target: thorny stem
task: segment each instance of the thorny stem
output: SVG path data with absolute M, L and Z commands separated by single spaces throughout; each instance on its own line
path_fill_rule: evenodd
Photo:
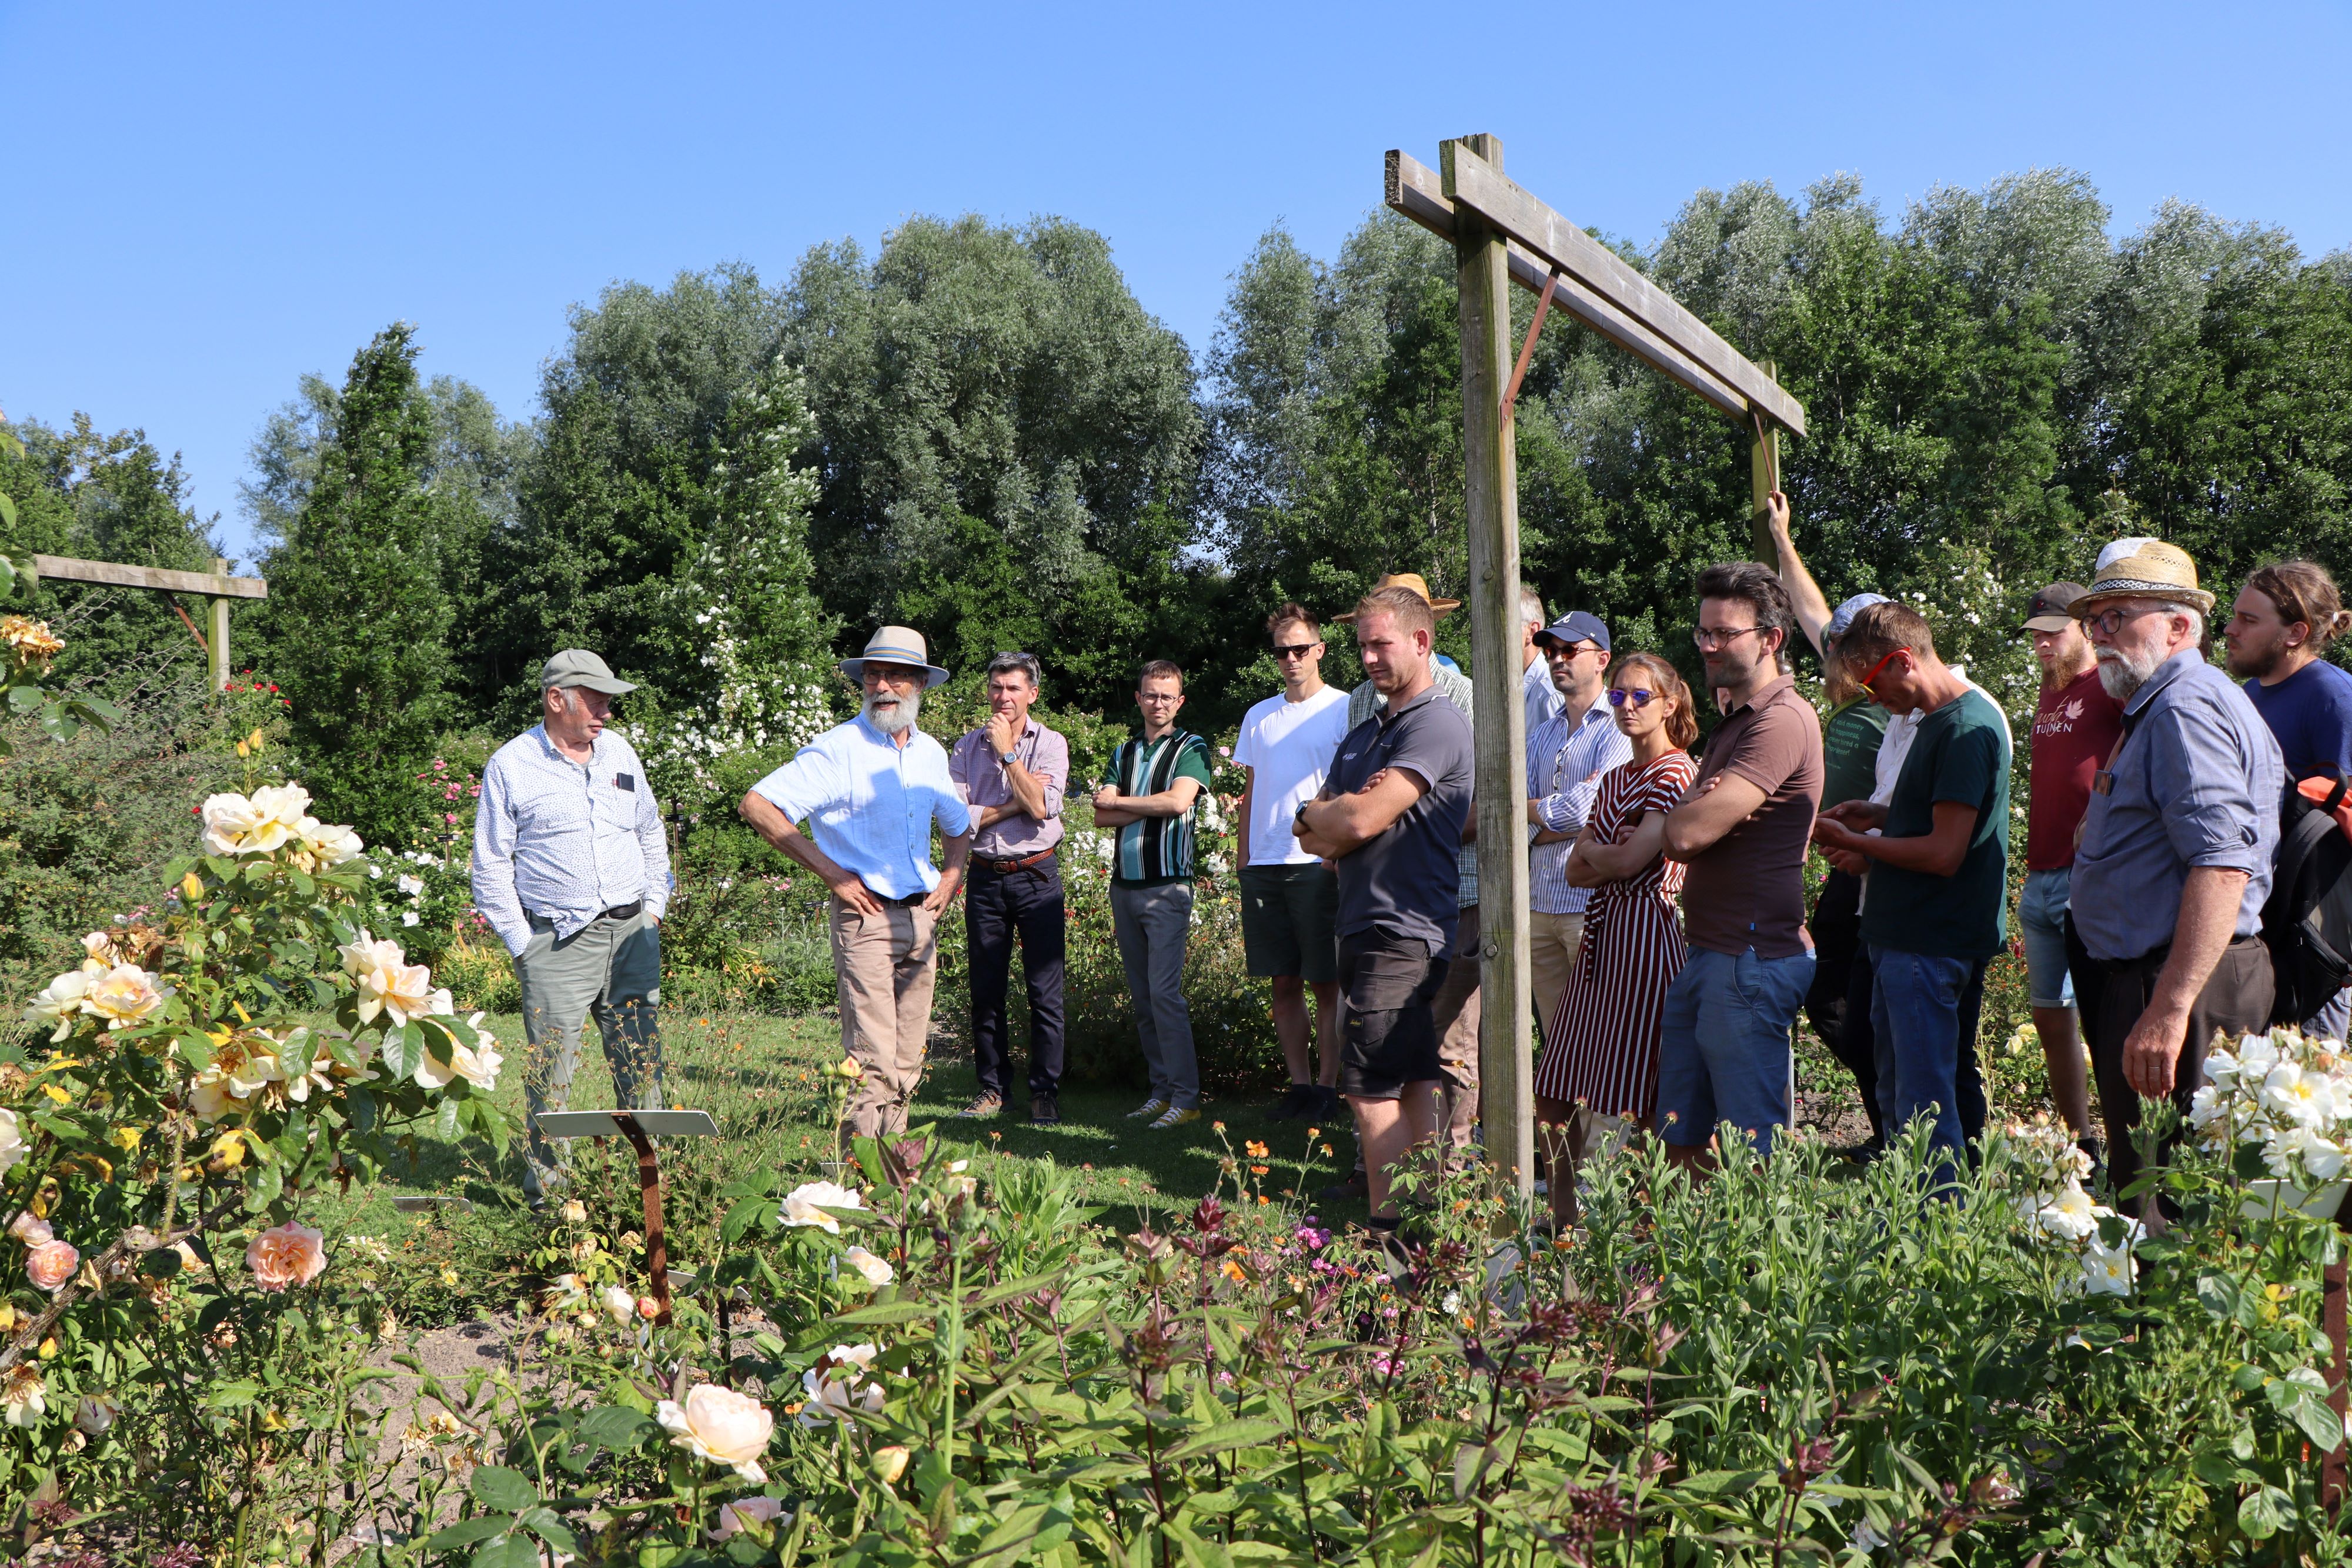
M 30 1347 L 37 1345 L 47 1332 L 85 1291 L 79 1272 L 58 1291 L 47 1309 L 32 1318 L 0 1354 L 0 1373 L 20 1362 Z M 149 1248 L 133 1248 L 127 1233 L 88 1266 L 103 1281 L 113 1265 L 133 1251 L 142 1253 L 172 1246 L 210 1228 L 242 1203 L 242 1193 L 227 1198 L 203 1215 L 193 1224 L 175 1232 L 167 1232 Z

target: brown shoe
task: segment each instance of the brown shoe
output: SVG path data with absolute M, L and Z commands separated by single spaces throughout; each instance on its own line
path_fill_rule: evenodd
M 1033 1125 L 1055 1126 L 1060 1124 L 1061 1120 L 1058 1111 L 1057 1097 L 1051 1093 L 1033 1095 L 1030 1120 Z
M 968 1106 L 959 1113 L 959 1119 L 982 1119 L 994 1117 L 1002 1113 L 1003 1107 L 1002 1097 L 992 1093 L 983 1092 Z

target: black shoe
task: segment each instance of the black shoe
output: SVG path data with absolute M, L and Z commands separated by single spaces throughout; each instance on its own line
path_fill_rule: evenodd
M 1339 1203 L 1364 1199 L 1369 1193 L 1368 1177 L 1364 1172 L 1358 1171 L 1350 1174 L 1345 1180 L 1321 1188 L 1318 1195 L 1318 1200 L 1327 1203 Z
M 1030 1121 L 1033 1125 L 1046 1126 L 1057 1126 L 1061 1124 L 1056 1095 L 1047 1093 L 1032 1095 Z
M 1307 1113 L 1314 1092 L 1313 1085 L 1291 1084 L 1277 1103 L 1265 1113 L 1265 1120 L 1271 1122 L 1277 1122 L 1299 1118 Z
M 983 1119 L 997 1116 L 1003 1111 L 1003 1102 L 1000 1096 L 992 1092 L 983 1092 L 961 1112 L 958 1113 L 959 1119 Z
M 1308 1087 L 1309 1097 L 1298 1119 L 1322 1124 L 1331 1117 L 1344 1112 L 1346 1108 L 1339 1090 L 1334 1087 L 1317 1085 Z

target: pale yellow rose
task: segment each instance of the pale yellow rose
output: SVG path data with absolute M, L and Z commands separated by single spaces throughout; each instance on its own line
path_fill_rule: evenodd
M 65 642 L 54 634 L 47 622 L 21 615 L 12 614 L 0 618 L 0 643 L 5 643 L 20 665 L 30 668 L 44 668 L 54 656 L 65 648 Z
M 794 1515 L 785 1511 L 782 1501 L 772 1498 L 755 1496 L 733 1500 L 720 1505 L 719 1523 L 710 1539 L 722 1542 L 739 1533 L 749 1525 L 758 1524 L 780 1531 L 791 1526 Z
M 358 1017 L 362 1023 L 373 1021 L 380 1013 L 389 1013 L 395 1026 L 433 1014 L 436 999 L 443 1002 L 446 1011 L 446 992 L 436 993 L 426 967 L 408 964 L 401 946 L 388 939 L 375 939 L 363 928 L 355 942 L 339 947 L 345 971 L 355 982 Z
M 26 1210 L 16 1217 L 8 1226 L 8 1233 L 29 1249 L 44 1244 L 53 1239 L 53 1229 L 47 1220 Z
M 50 1039 L 52 1043 L 64 1040 L 74 1030 L 78 1019 L 86 1015 L 83 1004 L 96 978 L 96 973 L 85 968 L 58 975 L 25 1008 L 24 1020 L 37 1027 L 54 1025 Z
M 757 1485 L 767 1479 L 760 1460 L 773 1434 L 773 1416 L 758 1400 L 707 1382 L 689 1390 L 683 1403 L 663 1400 L 656 1408 L 656 1422 L 673 1434 L 672 1443 L 712 1463 L 731 1467 L 740 1477 Z
M 9 1109 L 0 1109 L 0 1175 L 4 1175 L 25 1156 L 26 1150 L 16 1112 Z
M 905 1445 L 889 1445 L 874 1451 L 869 1461 L 873 1475 L 885 1485 L 894 1485 L 905 1472 L 910 1458 L 910 1449 Z
M 201 813 L 204 827 L 203 846 L 208 853 L 231 856 L 242 852 L 248 836 L 257 830 L 262 819 L 253 801 L 242 794 L 226 792 L 211 795 L 202 803 Z
M 80 940 L 88 959 L 96 960 L 101 968 L 108 967 L 123 961 L 125 956 L 110 934 L 104 932 L 89 932 Z
M 119 964 L 104 974 L 94 977 L 81 1002 L 86 1012 L 107 1019 L 110 1030 L 132 1027 L 154 1014 L 173 993 L 172 988 L 160 984 L 160 976 L 128 964 Z
M 73 1276 L 79 1264 L 79 1253 L 70 1243 L 51 1239 L 30 1249 L 26 1260 L 26 1274 L 31 1283 L 42 1291 L 53 1293 L 61 1289 Z
M 8 1425 L 22 1429 L 37 1426 L 46 1412 L 46 1391 L 42 1375 L 37 1367 L 26 1362 L 20 1362 L 0 1378 L 0 1408 Z
M 420 1058 L 415 1072 L 415 1082 L 431 1090 L 444 1087 L 456 1078 L 463 1078 L 477 1089 L 488 1092 L 495 1089 L 503 1057 L 486 1041 L 481 1047 L 471 1047 L 453 1039 L 451 1042 L 451 1061 L 445 1067 L 428 1048 Z
M 257 1235 L 247 1249 L 246 1263 L 262 1290 L 278 1293 L 292 1285 L 310 1283 L 325 1268 L 322 1231 L 289 1221 Z
M 271 852 L 299 836 L 311 802 L 307 789 L 297 783 L 268 786 L 255 791 L 249 800 L 253 819 L 240 843 L 241 852 Z
M 356 858 L 363 852 L 363 844 L 352 828 L 345 825 L 324 824 L 312 817 L 305 816 L 298 822 L 296 832 L 299 843 L 295 857 L 308 870 L 331 869 Z
M 853 1245 L 845 1250 L 845 1259 L 869 1285 L 877 1288 L 891 1283 L 895 1278 L 895 1270 L 888 1262 L 862 1247 Z

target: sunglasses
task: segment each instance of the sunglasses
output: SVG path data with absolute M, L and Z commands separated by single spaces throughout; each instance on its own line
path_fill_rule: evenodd
M 1860 678 L 1859 684 L 1866 688 L 1870 688 L 1895 655 L 1912 652 L 1906 647 L 1897 647 L 1892 650 L 1873 666 L 1870 671 Z
M 1272 653 L 1277 660 L 1303 658 L 1311 653 L 1320 643 L 1307 643 L 1273 646 Z
M 1648 689 L 1611 688 L 1606 695 L 1608 704 L 1613 707 L 1622 707 L 1630 701 L 1636 709 L 1643 708 L 1662 695 Z

